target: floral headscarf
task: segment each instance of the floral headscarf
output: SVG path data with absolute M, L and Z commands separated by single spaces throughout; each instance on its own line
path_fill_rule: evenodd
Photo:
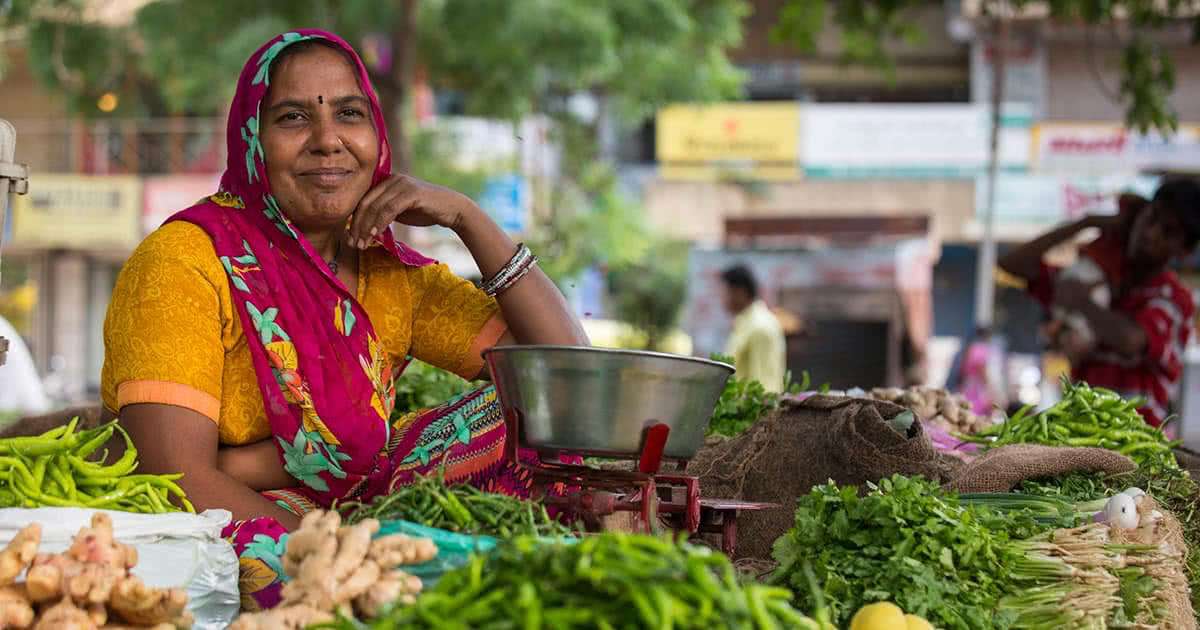
M 344 51 L 354 64 L 361 89 L 368 99 L 379 143 L 379 160 L 373 175 L 373 186 L 391 173 L 391 157 L 384 118 L 362 60 L 349 44 L 329 32 L 306 29 L 285 33 L 272 39 L 250 58 L 241 73 L 230 112 L 227 132 L 228 162 L 217 195 L 170 218 L 195 224 L 207 231 L 229 279 L 231 292 L 250 350 L 268 418 L 286 470 L 300 481 L 318 503 L 326 504 L 335 499 L 379 492 L 386 483 L 390 466 L 387 456 L 395 369 L 383 351 L 364 309 L 288 219 L 271 192 L 260 135 L 261 106 L 269 88 L 271 64 L 288 45 L 319 38 Z M 434 262 L 395 240 L 389 229 L 373 240 L 403 264 L 421 266 Z

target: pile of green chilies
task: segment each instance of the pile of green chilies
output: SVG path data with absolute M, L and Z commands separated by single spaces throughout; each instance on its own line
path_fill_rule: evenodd
M 371 518 L 381 521 L 404 520 L 431 527 L 472 535 L 485 535 L 507 538 L 519 535 L 545 536 L 549 537 L 571 535 L 575 531 L 550 516 L 543 505 L 500 494 L 488 493 L 467 484 L 447 484 L 441 476 L 420 477 L 413 484 L 399 488 L 390 494 L 378 496 L 371 503 L 349 502 L 335 506 L 349 525 Z
M 673 628 L 677 630 L 774 630 L 779 629 L 834 630 L 826 612 L 818 611 L 812 619 L 792 608 L 790 590 L 759 584 L 743 584 L 728 558 L 710 549 L 655 536 L 610 532 L 582 538 L 574 544 L 540 542 L 533 537 L 519 537 L 503 544 L 487 555 L 474 555 L 466 566 L 445 574 L 433 588 L 422 593 L 412 606 L 397 606 L 366 625 L 348 619 L 325 627 L 348 630 L 352 628 L 396 628 L 454 630 L 510 629 L 547 630 L 642 628 Z
M 0 439 L 0 507 L 34 508 L 39 507 L 79 507 L 154 514 L 180 511 L 172 497 L 189 512 L 195 512 L 182 489 L 175 483 L 182 475 L 133 474 L 137 466 L 137 451 L 127 433 L 114 421 L 89 430 L 77 431 L 78 418 L 41 435 Z M 117 431 L 124 439 L 126 448 L 121 457 L 110 465 L 104 465 L 108 452 L 97 453 Z
M 1064 395 L 1060 402 L 1038 414 L 1027 414 L 1027 409 L 1023 409 L 1007 421 L 972 436 L 958 436 L 964 440 L 977 442 L 993 447 L 1019 443 L 1034 443 L 1054 446 L 1099 447 L 1116 451 L 1131 458 L 1142 468 L 1169 470 L 1179 468 L 1171 448 L 1175 446 L 1160 429 L 1148 425 L 1136 410 L 1143 403 L 1138 399 L 1126 400 L 1113 391 L 1102 388 L 1094 388 L 1085 383 L 1063 383 Z

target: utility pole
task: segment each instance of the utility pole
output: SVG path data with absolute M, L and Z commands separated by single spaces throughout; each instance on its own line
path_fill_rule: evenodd
M 993 19 L 992 79 L 991 102 L 991 123 L 986 195 L 983 219 L 983 233 L 977 262 L 976 297 L 975 301 L 976 323 L 978 327 L 990 327 L 994 322 L 995 270 L 997 255 L 994 226 L 995 220 L 996 190 L 999 165 L 999 141 L 1002 123 L 1002 110 L 1004 99 L 1006 57 L 1008 48 L 1009 30 L 1009 20 L 1006 14 L 1007 6 L 996 7 Z

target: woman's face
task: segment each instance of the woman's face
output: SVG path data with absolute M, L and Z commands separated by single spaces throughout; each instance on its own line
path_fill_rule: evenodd
M 370 186 L 379 155 L 379 146 L 368 100 L 359 86 L 353 66 L 341 52 L 324 46 L 314 46 L 278 61 L 270 80 L 270 88 L 263 102 L 260 124 L 268 181 L 281 209 L 301 231 L 337 228 L 344 224 Z

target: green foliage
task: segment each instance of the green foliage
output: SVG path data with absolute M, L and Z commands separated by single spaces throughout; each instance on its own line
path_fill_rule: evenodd
M 1147 33 L 1164 28 L 1193 6 L 1187 0 L 1053 0 L 1046 2 L 1031 0 L 1009 0 L 1005 2 L 983 2 L 985 11 L 1002 6 L 1011 9 L 1019 9 L 1036 4 L 1048 5 L 1052 18 L 1068 23 L 1081 21 L 1092 27 L 1109 27 L 1124 15 L 1136 35 L 1122 43 L 1120 97 L 1126 109 L 1126 125 L 1144 132 L 1153 129 L 1169 131 L 1177 127 L 1178 119 L 1167 100 L 1174 89 L 1174 67 L 1168 51 L 1151 43 Z M 895 41 L 914 42 L 921 34 L 914 22 L 913 11 L 931 3 L 914 0 L 787 0 L 773 34 L 775 41 L 790 43 L 806 53 L 815 53 L 819 36 L 832 24 L 841 31 L 843 54 L 848 61 L 882 68 L 889 72 L 894 68 L 886 46 Z M 1193 42 L 1200 42 L 1200 13 L 1189 17 L 1193 30 Z
M 1010 627 L 1011 619 L 993 613 L 1007 586 L 1004 568 L 1014 553 L 1007 533 L 988 527 L 996 515 L 987 509 L 965 506 L 931 481 L 897 475 L 871 486 L 868 495 L 859 497 L 858 488 L 830 483 L 815 487 L 811 493 L 799 499 L 794 527 L 775 544 L 774 557 L 781 564 L 772 580 L 792 588 L 798 608 L 811 609 L 817 604 L 800 569 L 806 563 L 811 563 L 837 626 L 846 627 L 853 613 L 863 605 L 879 601 L 891 601 L 908 613 L 921 615 L 938 627 L 953 629 L 985 629 Z
M 689 246 L 686 242 L 665 241 L 653 247 L 654 254 L 634 263 L 622 265 L 612 269 L 609 274 L 609 287 L 612 294 L 612 307 L 617 318 L 646 333 L 645 349 L 654 351 L 676 325 L 686 297 L 687 285 L 687 262 Z
M 411 171 L 414 176 L 452 189 L 477 200 L 484 191 L 488 177 L 499 172 L 500 168 L 463 168 L 455 164 L 451 137 L 435 128 L 418 129 L 410 135 L 410 139 L 413 159 Z
M 917 43 L 923 36 L 921 30 L 911 22 L 913 10 L 929 7 L 929 3 L 919 0 L 840 0 L 831 4 L 825 0 L 791 0 L 780 11 L 780 18 L 772 33 L 772 39 L 777 43 L 792 43 L 805 52 L 816 52 L 819 38 L 831 19 L 841 29 L 842 53 L 847 62 L 879 67 L 890 73 L 895 68 L 887 49 L 888 44 L 898 41 Z
M 391 420 L 411 412 L 431 408 L 444 403 L 456 396 L 467 392 L 480 385 L 465 380 L 455 375 L 414 359 L 396 381 L 396 398 Z
M 421 54 L 436 82 L 465 92 L 469 111 L 483 115 L 516 118 L 542 110 L 544 97 L 591 90 L 612 96 L 619 112 L 630 118 L 641 118 L 667 102 L 726 98 L 738 94 L 741 77 L 723 52 L 741 42 L 741 18 L 750 10 L 744 0 L 598 0 L 591 2 L 547 2 L 543 0 L 428 0 L 421 5 L 418 28 Z
M 516 118 L 541 109 L 547 99 L 577 90 L 596 90 L 612 96 L 621 113 L 641 117 L 665 102 L 722 98 L 737 95 L 741 77 L 723 52 L 741 40 L 740 18 L 749 10 L 745 0 L 599 0 L 595 2 L 547 2 L 543 0 L 424 0 L 418 4 L 417 53 L 435 85 L 460 89 L 466 93 L 471 112 L 490 117 Z M 396 3 L 365 0 L 265 0 L 249 3 L 227 0 L 153 0 L 140 9 L 131 24 L 116 26 L 83 23 L 83 3 L 76 0 L 10 0 L 9 11 L 0 15 L 0 27 L 27 26 L 31 66 L 45 84 L 68 95 L 76 111 L 97 116 L 96 96 L 111 89 L 121 97 L 120 115 L 133 113 L 215 115 L 229 102 L 237 74 L 248 55 L 271 36 L 288 29 L 313 26 L 332 30 L 357 46 L 368 33 L 386 36 L 395 28 Z M 53 7 L 56 18 L 48 15 L 45 7 Z

